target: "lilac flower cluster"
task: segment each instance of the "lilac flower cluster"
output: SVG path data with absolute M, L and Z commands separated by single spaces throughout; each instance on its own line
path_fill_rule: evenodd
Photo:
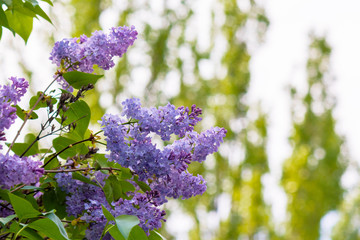
M 23 78 L 10 77 L 9 80 L 11 80 L 13 84 L 9 85 L 0 86 L 0 141 L 6 141 L 4 130 L 9 128 L 14 122 L 17 117 L 15 113 L 17 108 L 11 106 L 17 104 L 21 98 L 26 92 L 29 85 L 27 81 Z M 0 150 L 2 147 L 0 144 Z
M 28 157 L 24 157 L 20 158 L 20 157 L 16 155 L 12 156 L 8 155 L 4 155 L 0 153 L 0 187 L 5 189 L 9 189 L 19 184 L 25 184 L 30 185 L 38 182 L 40 178 L 44 173 L 44 169 L 39 167 L 43 164 L 39 161 L 35 161 Z
M 140 225 L 146 232 L 155 228 L 161 228 L 161 220 L 165 221 L 164 217 L 165 212 L 160 210 L 152 204 L 150 202 L 146 194 L 134 193 L 132 199 L 120 199 L 116 202 L 113 202 L 111 207 L 108 203 L 102 189 L 98 186 L 87 184 L 78 180 L 73 179 L 71 173 L 58 173 L 56 176 L 59 187 L 67 193 L 69 194 L 66 198 L 66 210 L 69 215 L 77 216 L 82 215 L 81 219 L 91 224 L 86 232 L 87 240 L 99 239 L 107 221 L 102 211 L 102 204 L 111 212 L 113 216 L 128 215 L 133 215 L 138 217 L 140 221 Z M 105 183 L 104 180 L 108 176 L 100 172 L 95 172 L 94 176 L 99 184 L 103 187 Z M 110 239 L 110 236 L 107 234 L 104 239 Z
M 134 42 L 137 38 L 137 32 L 134 26 L 130 27 L 125 26 L 111 29 L 109 34 L 106 34 L 101 31 L 95 31 L 90 38 L 83 34 L 80 38 L 64 39 L 55 43 L 54 47 L 50 55 L 50 60 L 59 67 L 61 66 L 68 71 L 72 71 L 74 70 L 89 73 L 93 73 L 93 65 L 97 65 L 104 70 L 108 70 L 114 66 L 113 57 L 116 56 L 121 57 Z M 59 76 L 58 80 L 64 89 L 68 89 L 69 87 L 68 83 L 60 76 Z
M 107 143 L 107 148 L 110 152 L 108 159 L 116 162 L 123 166 L 131 169 L 134 173 L 138 175 L 140 180 L 145 181 L 151 178 L 151 183 L 150 187 L 157 192 L 151 201 L 157 206 L 167 201 L 165 197 L 177 198 L 181 196 L 185 198 L 201 194 L 206 190 L 205 180 L 200 176 L 193 176 L 187 172 L 188 165 L 193 161 L 204 161 L 207 155 L 211 154 L 217 151 L 219 146 L 226 134 L 226 129 L 216 127 L 199 134 L 193 130 L 195 125 L 200 121 L 201 109 L 192 106 L 191 113 L 188 108 L 181 107 L 176 109 L 173 105 L 169 104 L 163 107 L 155 108 L 142 108 L 139 99 L 129 99 L 123 102 L 124 109 L 123 114 L 128 119 L 123 119 L 118 116 L 107 114 L 102 119 L 102 124 Z M 172 134 L 179 136 L 181 138 L 166 146 L 163 150 L 158 149 L 151 141 L 151 137 L 148 135 L 152 132 L 157 134 L 164 140 L 169 140 Z

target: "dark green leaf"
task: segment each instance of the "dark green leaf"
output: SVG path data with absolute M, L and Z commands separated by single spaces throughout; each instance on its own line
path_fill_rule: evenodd
M 110 225 L 112 226 L 108 228 L 108 231 L 112 237 L 116 240 L 125 240 L 125 239 L 122 235 L 118 228 L 116 226 L 112 225 Z
M 64 79 L 73 87 L 76 89 L 80 89 L 83 86 L 87 86 L 85 85 L 91 84 L 95 85 L 98 79 L 102 77 L 104 75 L 96 75 L 88 73 L 80 72 L 76 71 L 73 71 L 63 74 Z
M 126 181 L 120 181 L 122 189 L 122 192 L 125 193 L 129 192 L 130 191 L 134 191 L 136 190 L 134 186 L 134 184 L 133 186 L 130 182 Z
M 29 224 L 28 227 L 36 230 L 46 235 L 46 236 L 57 240 L 68 239 L 68 238 L 63 236 L 58 227 L 53 221 L 47 218 L 42 218 L 44 219 L 40 219 Z
M 138 178 L 134 178 L 134 180 L 136 183 L 141 189 L 142 190 L 145 192 L 147 191 L 151 191 L 151 189 L 145 182 L 141 181 L 138 180 Z
M 21 108 L 17 105 L 15 106 L 16 108 L 16 114 L 20 119 L 24 120 L 26 116 L 27 112 L 23 109 Z M 37 119 L 38 117 L 38 115 L 34 112 L 32 112 L 28 119 L 30 120 Z
M 56 191 L 53 189 L 44 192 L 43 199 L 43 203 L 46 211 L 50 211 L 54 209 L 56 210 L 56 215 L 60 217 L 61 218 L 63 218 L 67 216 L 66 209 L 66 205 L 65 201 L 66 193 L 61 191 L 59 188 L 56 188 Z
M 131 240 L 148 240 L 148 238 L 146 234 L 142 228 L 139 226 L 137 225 L 133 227 L 131 231 L 128 239 Z
M 102 210 L 104 215 L 108 221 L 115 221 L 115 217 L 102 205 Z
M 64 114 L 67 118 L 63 125 L 68 125 L 72 123 L 76 123 L 76 127 L 72 133 L 76 134 L 78 136 L 78 140 L 82 140 L 88 128 L 90 122 L 91 112 L 89 107 L 86 102 L 82 101 L 81 99 L 70 105 L 69 108 Z
M 9 193 L 10 202 L 12 205 L 16 214 L 19 218 L 20 220 L 28 218 L 33 218 L 39 216 L 41 213 L 37 210 L 33 208 L 32 204 L 23 198 L 20 197 L 13 194 Z
M 139 220 L 136 216 L 128 215 L 122 215 L 115 218 L 115 220 L 116 226 L 121 233 L 124 237 L 126 239 L 128 239 L 130 233 L 133 227 L 139 224 Z
M 24 39 L 25 43 L 26 43 L 29 37 L 32 30 L 33 24 L 33 17 L 24 14 L 19 12 L 16 10 L 10 11 L 12 10 L 10 10 L 5 11 L 5 12 L 10 28 L 12 28 L 18 35 Z
M 9 190 L 1 189 L 0 187 L 0 199 L 10 202 L 9 196 L 7 195 L 11 192 Z
M 78 180 L 79 180 L 86 183 L 91 184 L 95 186 L 98 186 L 99 188 L 98 184 L 92 181 L 88 178 L 87 178 L 81 174 L 77 172 L 73 172 L 72 174 L 72 178 Z
M 32 229 L 28 228 L 26 228 L 22 230 L 19 235 L 22 236 L 26 237 L 27 239 L 36 240 L 43 240 L 43 239 L 37 232 Z M 18 222 L 12 222 L 11 226 L 10 227 L 9 231 L 16 234 L 23 226 L 20 226 Z

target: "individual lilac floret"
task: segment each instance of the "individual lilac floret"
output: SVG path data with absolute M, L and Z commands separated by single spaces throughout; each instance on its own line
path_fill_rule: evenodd
M 134 26 L 130 27 L 125 26 L 123 27 L 112 28 L 109 34 L 106 34 L 101 31 L 95 31 L 90 38 L 82 34 L 81 38 L 64 39 L 55 43 L 54 47 L 50 55 L 50 60 L 59 67 L 61 66 L 65 71 L 79 71 L 89 73 L 93 72 L 93 66 L 96 65 L 105 70 L 108 70 L 114 66 L 113 57 L 117 56 L 121 58 L 128 48 L 128 47 L 132 45 L 137 38 L 137 32 Z M 69 89 L 69 85 L 60 74 L 57 79 L 63 89 Z
M 44 173 L 44 169 L 39 167 L 43 164 L 39 161 L 35 161 L 28 157 L 24 157 L 20 158 L 20 157 L 16 155 L 12 156 L 8 155 L 4 155 L 0 153 L 0 184 L 1 188 L 9 189 L 19 184 L 25 184 L 30 185 L 38 182 L 40 178 Z

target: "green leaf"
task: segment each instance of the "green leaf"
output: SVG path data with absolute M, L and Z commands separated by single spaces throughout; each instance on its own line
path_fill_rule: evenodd
M 72 172 L 72 178 L 78 180 L 79 180 L 86 183 L 91 184 L 95 186 L 98 186 L 99 188 L 98 184 L 97 184 L 89 179 L 90 178 L 87 178 L 81 174 L 77 172 Z
M 33 7 L 34 5 L 34 7 L 39 5 L 37 1 L 35 0 L 25 0 L 25 2 L 27 2 L 31 4 Z
M 16 107 L 16 114 L 20 119 L 24 120 L 26 116 L 27 112 L 28 111 L 26 111 L 18 106 L 19 105 L 14 106 Z M 28 119 L 30 120 L 37 119 L 38 117 L 38 115 L 33 111 L 30 115 Z
M 1 7 L 0 5 L 0 26 L 3 26 L 9 29 L 11 29 L 9 25 L 8 20 L 6 16 L 5 12 Z
M 145 182 L 141 181 L 139 181 L 137 175 L 134 179 L 135 182 L 141 189 L 142 190 L 145 192 L 147 191 L 151 191 L 151 189 Z
M 33 17 L 24 14 L 19 12 L 16 10 L 7 10 L 5 12 L 10 28 L 12 28 L 18 35 L 24 39 L 24 40 L 26 44 L 29 37 L 33 27 Z
M 39 216 L 41 213 L 37 210 L 33 208 L 32 204 L 23 198 L 20 197 L 13 194 L 9 193 L 10 202 L 12 205 L 16 214 L 19 218 L 20 220 L 29 218 L 33 218 Z
M 80 89 L 83 86 L 87 86 L 85 85 L 91 84 L 95 85 L 98 79 L 102 77 L 104 75 L 98 75 L 87 73 L 75 71 L 71 71 L 64 74 L 63 75 L 64 79 L 73 87 L 76 89 Z
M 61 218 L 63 218 L 67 216 L 66 209 L 66 193 L 62 191 L 58 188 L 55 189 L 57 190 L 52 189 L 48 191 L 45 191 L 43 197 L 43 203 L 46 211 L 56 210 L 56 215 L 60 217 Z
M 68 239 L 68 236 L 66 231 L 64 227 L 62 222 L 61 221 L 58 216 L 57 216 L 52 212 L 48 213 L 45 216 L 55 223 L 57 226 L 60 232 L 63 236 L 64 237 L 67 239 Z
M 133 227 L 139 224 L 139 220 L 136 216 L 128 215 L 122 215 L 115 218 L 115 221 L 117 229 L 119 230 L 126 240 L 127 239 L 128 239 L 130 233 Z
M 77 140 L 82 140 L 89 125 L 91 116 L 91 112 L 89 107 L 86 102 L 82 101 L 81 99 L 70 105 L 69 108 L 64 114 L 67 118 L 63 125 L 67 125 L 74 122 L 77 126 L 76 127 L 72 133 L 76 134 L 78 138 Z
M 156 231 L 152 230 L 154 231 L 151 231 L 149 237 L 148 236 L 149 240 L 166 240 L 166 238 L 161 235 L 161 234 Z
M 0 218 L 0 223 L 4 226 L 11 221 L 16 217 L 15 213 L 14 215 L 10 215 L 6 217 L 2 218 Z
M 57 224 L 55 223 L 51 220 L 47 218 L 42 218 L 44 219 L 40 219 L 29 224 L 28 227 L 36 230 L 44 234 L 48 237 L 58 240 L 69 239 L 69 238 L 63 236 Z
M 64 159 L 67 159 L 68 157 L 72 157 L 76 155 L 77 154 L 86 154 L 88 150 L 84 143 L 77 144 L 72 146 L 72 144 L 76 143 L 77 141 L 67 138 L 61 136 L 56 138 L 53 141 L 53 146 L 57 153 L 63 150 L 64 150 L 59 156 Z
M 1 189 L 0 187 L 0 199 L 4 200 L 8 202 L 10 202 L 10 199 L 8 194 L 11 192 L 9 190 Z
M 46 108 L 47 106 L 47 98 L 50 98 L 52 104 L 56 104 L 57 100 L 54 98 L 50 96 L 45 96 L 45 97 L 40 100 L 40 101 L 34 109 L 35 110 L 42 108 Z M 38 94 L 37 95 L 32 97 L 29 102 L 30 110 L 33 107 L 41 95 L 43 93 L 40 91 L 36 93 Z
M 28 228 L 24 228 L 19 234 L 21 236 L 23 236 L 29 239 L 34 240 L 43 240 L 43 239 L 37 232 L 32 229 Z M 11 226 L 10 227 L 9 231 L 16 234 L 20 230 L 22 229 L 23 225 L 21 227 L 18 222 L 12 222 Z
M 54 155 L 52 154 L 45 158 L 44 163 L 45 165 L 46 164 L 46 165 L 44 168 L 46 170 L 50 170 L 55 168 L 59 166 L 60 166 L 59 161 L 57 158 L 52 159 L 52 158 Z M 51 162 L 48 164 L 47 165 L 46 163 L 49 161 L 50 161 L 51 158 Z
M 133 186 L 130 182 L 126 181 L 120 181 L 121 186 L 122 188 L 122 192 L 125 193 L 129 192 L 130 191 L 134 191 L 136 190 L 134 186 L 134 184 Z
M 11 150 L 17 155 L 21 156 L 30 145 L 36 138 L 36 136 L 35 135 L 30 133 L 25 136 L 25 142 L 23 143 L 15 143 L 12 148 Z M 38 144 L 38 142 L 35 142 L 32 146 L 24 155 L 25 156 L 29 156 L 34 155 L 39 153 Z M 7 146 L 10 146 L 10 144 L 6 143 Z
M 119 199 L 120 197 L 124 198 L 128 198 L 127 197 L 124 193 L 121 182 L 113 175 L 111 175 L 105 180 L 105 184 L 103 188 L 105 196 L 109 204 L 110 204 L 114 201 L 120 200 Z
M 102 210 L 104 215 L 108 221 L 115 221 L 115 217 L 103 206 L 105 205 L 102 205 Z
M 41 187 L 31 186 L 25 186 L 20 189 L 22 190 L 43 190 L 45 189 Z
M 116 240 L 125 240 L 125 239 L 122 235 L 117 227 L 113 225 L 112 225 L 108 228 L 107 232 L 108 231 L 112 237 Z
M 131 240 L 148 240 L 148 238 L 146 234 L 142 228 L 139 226 L 137 225 L 133 227 L 131 231 L 128 239 Z
M 50 5 L 53 6 L 53 2 L 52 4 L 51 0 L 39 0 L 45 2 L 46 2 Z
M 38 4 L 34 5 L 31 3 L 30 3 L 26 0 L 27 1 L 24 5 L 24 7 L 36 14 L 36 15 L 40 16 L 46 20 L 50 23 L 52 24 L 51 20 L 50 19 L 46 13 L 42 10 Z

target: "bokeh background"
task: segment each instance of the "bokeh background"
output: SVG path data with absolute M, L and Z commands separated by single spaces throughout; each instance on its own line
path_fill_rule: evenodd
M 75 37 L 101 29 L 105 31 L 113 26 L 134 25 L 140 34 L 137 41 L 111 71 L 106 72 L 94 91 L 86 97 L 95 113 L 92 118 L 94 124 L 105 112 L 118 113 L 121 109 L 121 102 L 128 97 L 138 97 L 148 106 L 171 103 L 177 106 L 195 104 L 204 110 L 204 119 L 198 131 L 215 125 L 227 128 L 228 134 L 218 153 L 209 157 L 203 165 L 192 163 L 190 172 L 202 174 L 209 184 L 205 195 L 188 200 L 170 201 L 166 206 L 169 218 L 161 232 L 169 239 L 188 240 L 287 239 L 360 239 L 359 143 L 360 129 L 359 91 L 360 87 L 359 59 L 360 53 L 360 3 L 356 0 L 185 0 L 54 0 L 54 7 L 43 6 L 53 22 L 35 21 L 33 32 L 26 46 L 18 36 L 14 38 L 9 31 L 4 31 L 0 44 L 0 82 L 4 84 L 9 76 L 26 77 L 31 83 L 31 93 L 42 90 L 50 80 L 55 70 L 48 59 L 53 43 L 63 38 Z M 37 130 L 30 126 L 28 131 Z

